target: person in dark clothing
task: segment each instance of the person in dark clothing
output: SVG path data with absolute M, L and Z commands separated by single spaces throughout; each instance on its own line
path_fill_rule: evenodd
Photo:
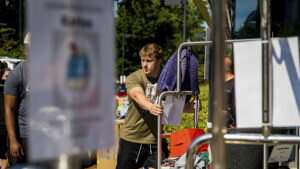
M 5 116 L 7 131 L 9 139 L 9 151 L 8 155 L 9 165 L 13 165 L 21 163 L 26 163 L 28 155 L 27 149 L 28 127 L 28 123 L 26 118 L 28 114 L 29 98 L 29 83 L 27 75 L 27 65 L 25 62 L 21 62 L 8 76 L 4 86 L 4 96 L 5 112 Z M 26 56 L 27 54 L 28 48 L 30 44 L 29 38 L 29 34 L 27 34 L 24 41 L 25 47 L 24 52 Z
M 7 152 L 8 152 L 7 147 L 7 133 L 5 119 L 4 102 L 4 97 L 3 93 L 4 83 L 6 79 L 7 78 L 2 78 L 0 81 L 0 139 L 0 153 L 1 165 L 1 169 L 7 169 L 8 165 Z M 5 68 L 5 64 L 2 64 L 4 63 L 0 61 L 0 77 L 4 77 L 4 73 L 7 68 Z M 8 71 L 7 73 L 9 73 Z
M 230 144 L 226 144 L 225 149 L 226 147 L 226 155 L 225 159 L 227 162 L 226 169 L 239 169 L 241 168 L 246 169 L 254 169 L 261 168 L 263 156 L 262 158 L 263 147 L 260 145 L 246 145 Z M 224 104 L 227 111 L 225 122 L 226 126 L 232 128 L 236 128 L 236 117 L 235 94 L 235 84 L 234 82 L 235 78 L 232 61 L 228 58 L 225 58 L 224 66 L 225 72 L 224 95 L 225 93 L 224 100 Z M 239 131 L 235 129 L 228 129 L 228 133 L 239 133 Z M 256 132 L 253 129 L 251 130 L 245 130 L 242 132 L 251 133 Z
M 225 108 L 227 111 L 225 118 L 225 123 L 226 127 L 235 127 L 236 125 L 236 121 L 235 102 L 235 96 L 234 83 L 234 79 L 233 66 L 232 61 L 228 58 L 226 56 L 224 64 L 225 72 L 224 92 L 224 102 Z

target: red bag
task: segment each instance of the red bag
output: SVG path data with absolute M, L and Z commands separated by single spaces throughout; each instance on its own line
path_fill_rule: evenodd
M 178 131 L 171 133 L 170 138 L 170 143 L 171 157 L 177 157 L 181 156 L 185 153 L 187 152 L 188 148 L 193 140 L 199 136 L 204 134 L 205 132 L 201 129 L 195 128 L 191 128 L 193 129 L 186 129 Z M 206 145 L 202 145 L 197 151 L 197 153 L 204 151 L 207 151 L 208 145 L 209 144 L 204 144 Z

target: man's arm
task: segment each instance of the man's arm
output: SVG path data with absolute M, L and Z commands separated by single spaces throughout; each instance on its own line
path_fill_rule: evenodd
M 129 96 L 137 103 L 138 103 L 141 108 L 148 111 L 152 114 L 156 116 L 157 116 L 163 113 L 163 107 L 158 104 L 154 104 L 147 99 L 149 98 L 146 97 L 144 92 L 142 88 L 140 87 L 133 87 L 129 92 Z
M 20 143 L 18 142 L 16 134 L 16 121 L 15 112 L 17 100 L 17 97 L 12 95 L 4 95 L 5 114 L 5 118 L 7 130 L 9 138 L 10 144 L 10 154 L 16 158 L 22 155 L 24 155 L 23 149 Z

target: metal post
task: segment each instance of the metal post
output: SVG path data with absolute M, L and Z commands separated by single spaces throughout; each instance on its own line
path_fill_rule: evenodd
M 70 156 L 65 155 L 61 155 L 59 158 L 58 164 L 57 168 L 60 169 L 78 169 L 82 168 L 80 166 L 80 160 L 79 156 L 81 155 L 68 155 Z
M 299 145 L 296 145 L 295 148 L 295 161 L 297 169 L 299 169 Z M 296 130 L 296 135 L 299 136 L 300 135 L 299 131 L 299 127 L 297 127 Z
M 263 125 L 262 130 L 264 137 L 268 137 L 271 133 L 270 124 L 271 111 L 270 110 L 270 95 L 271 91 L 270 84 L 270 53 L 271 49 L 270 36 L 270 0 L 260 0 L 260 7 L 261 29 L 261 39 L 264 40 L 268 40 L 269 42 L 270 43 L 262 44 L 262 68 L 263 72 L 262 79 L 263 102 L 262 123 Z M 268 147 L 265 143 L 263 147 L 264 154 L 263 152 L 264 161 L 263 159 L 263 165 L 264 169 L 268 169 Z
M 262 78 L 263 85 L 262 83 L 263 95 L 263 118 L 262 116 L 263 122 L 263 128 L 264 126 L 263 133 L 266 138 L 270 133 L 270 127 L 269 129 L 270 123 L 270 104 L 269 100 L 270 96 L 270 62 L 270 58 L 271 44 L 269 43 L 263 43 L 262 46 L 262 66 L 263 74 Z M 264 40 L 270 41 L 270 9 L 269 11 L 270 1 L 268 0 L 260 0 L 260 7 L 261 27 L 261 39 Z
M 205 46 L 205 62 L 204 79 L 209 80 L 209 94 L 208 109 L 208 113 L 207 128 L 207 132 L 211 133 L 212 125 L 212 111 L 211 113 L 212 107 L 212 95 L 214 91 L 213 91 L 211 86 L 213 86 L 213 82 L 210 80 L 212 75 L 211 68 L 212 59 L 211 52 L 211 47 L 209 46 Z M 208 28 L 206 28 L 206 35 L 205 40 L 211 40 L 211 30 Z
M 213 83 L 212 89 L 214 92 L 212 96 L 212 118 L 213 122 L 212 131 L 212 139 L 211 146 L 213 158 L 213 169 L 226 169 L 225 156 L 225 148 L 223 128 L 224 128 L 224 115 L 223 111 L 224 91 L 224 67 L 225 45 L 225 32 L 226 28 L 225 19 L 225 5 L 226 1 L 214 1 L 213 6 L 213 29 L 212 33 L 213 37 L 213 51 L 211 67 L 212 75 L 211 79 Z
M 121 71 L 122 75 L 124 75 L 124 65 L 125 51 L 125 38 L 127 37 L 131 37 L 131 34 L 127 34 L 123 33 L 122 46 L 122 71 L 121 69 L 122 73 Z
M 263 167 L 264 169 L 268 169 L 268 155 L 269 157 L 268 149 L 268 145 L 267 144 L 263 144 Z
M 19 37 L 19 41 L 22 42 L 23 37 L 22 22 L 22 15 L 23 17 L 22 12 L 23 14 L 22 9 L 23 5 L 23 1 L 19 1 L 19 12 L 18 10 L 19 14 L 18 18 L 19 22 L 19 32 L 18 30 Z M 4 2 L 6 2 L 5 0 Z
M 68 160 L 68 156 L 66 155 L 61 155 L 59 158 L 58 164 L 57 168 L 60 169 L 68 169 L 69 167 Z
M 194 128 L 198 128 L 198 122 L 199 108 L 199 99 L 200 98 L 196 97 L 196 108 L 194 112 Z
M 157 137 L 158 135 L 157 140 L 157 169 L 161 169 L 161 163 L 162 159 L 161 158 L 162 145 L 161 142 L 162 142 L 161 138 L 162 140 L 161 135 L 161 129 L 162 119 L 162 115 L 160 115 L 158 116 L 157 131 Z
M 125 41 L 125 34 L 123 33 L 122 47 L 122 67 L 121 71 L 123 72 L 121 72 L 123 76 L 124 74 L 124 64 L 125 50 L 124 52 L 125 48 L 125 43 L 124 45 Z
M 187 41 L 186 40 L 186 6 L 187 0 L 183 0 L 184 12 L 184 20 L 183 33 L 183 42 Z

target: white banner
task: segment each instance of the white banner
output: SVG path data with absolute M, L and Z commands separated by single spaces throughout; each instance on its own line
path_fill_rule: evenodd
M 250 128 L 261 127 L 262 123 L 262 52 L 262 48 L 261 41 L 255 41 L 251 42 L 242 42 L 234 43 L 234 60 L 235 80 L 236 112 L 237 128 Z
M 273 96 L 272 102 L 273 114 L 273 126 L 285 127 L 288 126 L 300 126 L 300 63 L 299 54 L 298 37 L 291 37 L 293 38 L 288 38 L 272 39 L 272 50 L 271 54 L 272 58 L 272 74 Z
M 111 0 L 87 0 L 83 1 L 79 0 L 66 1 L 60 0 L 29 0 L 28 5 L 29 30 L 31 33 L 31 47 L 29 59 L 30 71 L 29 70 L 30 84 L 30 112 L 29 116 L 30 130 L 30 159 L 35 160 L 57 157 L 61 154 L 75 154 L 97 149 L 106 146 L 111 146 L 114 142 L 113 125 L 113 119 L 114 69 L 113 13 L 112 8 L 113 5 Z
M 272 116 L 271 121 L 272 125 L 277 127 L 300 126 L 300 63 L 298 41 L 298 37 L 292 37 L 290 38 L 275 38 L 271 40 L 272 49 L 271 52 L 271 70 L 270 74 L 271 78 L 270 87 L 272 89 L 270 95 L 270 101 L 271 107 L 270 112 Z M 262 83 L 261 42 L 257 41 L 258 42 L 244 42 L 234 43 L 235 65 L 236 102 L 237 122 L 237 127 L 261 127 L 262 121 Z

